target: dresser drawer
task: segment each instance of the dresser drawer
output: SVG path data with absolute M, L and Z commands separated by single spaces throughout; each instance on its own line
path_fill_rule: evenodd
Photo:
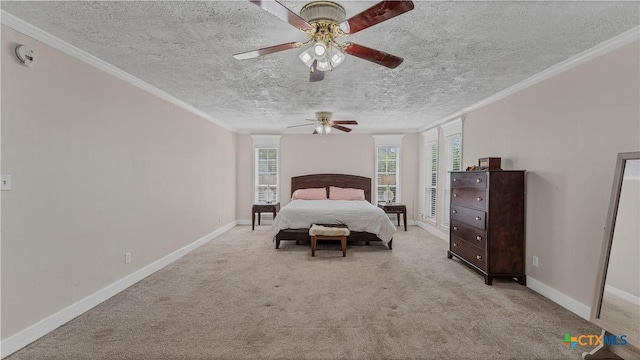
M 480 248 L 484 249 L 486 248 L 487 234 L 485 230 L 478 229 L 452 220 L 450 230 L 451 228 L 451 236 L 455 236 L 468 242 Z
M 486 230 L 486 212 L 469 208 L 453 205 L 451 207 L 451 219 L 474 227 L 479 229 Z
M 486 254 L 485 250 L 478 248 L 456 238 L 452 237 L 450 240 L 450 251 L 458 255 L 479 268 L 484 271 L 487 269 Z
M 486 172 L 452 172 L 451 175 L 451 188 L 468 187 L 482 189 L 486 188 L 487 175 Z
M 486 210 L 486 190 L 482 189 L 482 190 L 471 188 L 453 188 L 452 191 L 452 204 L 455 205 L 461 205 L 461 206 L 474 208 L 480 210 Z

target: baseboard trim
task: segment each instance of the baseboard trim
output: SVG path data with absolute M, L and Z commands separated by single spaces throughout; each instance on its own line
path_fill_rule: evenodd
M 96 306 L 148 276 L 159 270 L 194 250 L 228 231 L 236 225 L 236 220 L 217 230 L 166 256 L 123 278 L 89 296 L 5 339 L 0 342 L 0 358 L 4 358 L 10 355 Z
M 624 291 L 607 284 L 606 283 L 604 290 L 607 293 L 609 293 L 621 298 L 634 304 L 640 306 L 640 297 L 638 297 Z
M 591 308 L 588 306 L 568 296 L 529 276 L 527 276 L 527 287 L 570 311 L 584 319 L 589 321 L 590 319 Z
M 448 243 L 449 239 L 449 238 L 448 234 L 436 229 L 431 226 L 419 221 L 415 221 L 415 224 L 426 231 L 427 231 L 439 238 Z

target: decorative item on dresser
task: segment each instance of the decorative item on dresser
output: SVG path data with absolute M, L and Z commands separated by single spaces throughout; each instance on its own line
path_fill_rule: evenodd
M 524 209 L 525 196 L 524 171 L 487 170 L 489 171 L 451 172 L 450 247 L 447 256 L 450 260 L 454 256 L 485 276 L 485 284 L 491 285 L 494 277 L 501 276 L 517 278 L 521 285 L 526 285 L 525 264 L 525 251 L 524 230 L 525 226 Z

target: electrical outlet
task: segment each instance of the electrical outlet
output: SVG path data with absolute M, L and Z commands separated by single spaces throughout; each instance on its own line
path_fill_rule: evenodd
M 539 258 L 537 256 L 533 256 L 533 261 L 532 263 L 534 267 L 538 267 L 539 265 Z
M 11 190 L 11 175 L 6 174 L 2 174 L 0 179 L 1 189 L 3 191 L 7 191 Z
M 125 255 L 125 264 L 129 264 L 131 261 L 131 254 L 130 252 L 126 252 Z

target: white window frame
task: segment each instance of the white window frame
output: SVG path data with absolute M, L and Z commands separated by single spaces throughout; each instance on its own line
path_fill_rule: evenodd
M 445 165 L 440 167 L 445 169 L 445 180 L 443 184 L 442 209 L 443 213 L 441 225 L 445 228 L 449 228 L 450 220 L 450 181 L 451 171 L 458 171 L 462 170 L 462 156 L 463 144 L 462 137 L 463 123 L 462 119 L 457 119 L 440 126 L 443 132 L 444 142 L 443 161 Z M 457 139 L 459 139 L 459 149 L 458 159 L 454 159 L 454 144 Z
M 269 198 L 271 202 L 275 203 L 280 201 L 280 151 L 279 146 L 280 140 L 280 136 L 268 135 L 252 135 L 254 152 L 253 161 L 253 197 L 254 203 L 264 203 L 267 199 L 260 199 L 260 188 L 267 188 L 267 184 L 260 184 L 261 175 L 260 168 L 260 161 L 259 156 L 260 150 L 269 149 L 276 149 L 275 169 L 275 173 L 271 174 L 275 176 L 275 184 L 269 186 L 273 196 Z
M 438 156 L 439 152 L 438 145 L 438 127 L 427 131 L 422 134 L 424 137 L 424 148 L 423 146 L 425 157 L 424 192 L 423 217 L 426 221 L 435 225 L 437 220 L 438 210 L 437 202 L 438 200 Z
M 386 185 L 380 184 L 380 179 L 382 175 L 395 175 L 397 184 L 388 186 L 395 192 L 394 203 L 401 203 L 401 163 L 402 141 L 403 135 L 374 135 L 375 145 L 375 170 L 373 196 L 374 204 L 384 202 L 384 199 L 378 196 L 378 191 L 380 187 L 385 187 L 386 191 Z M 396 148 L 396 162 L 395 173 L 390 173 L 385 169 L 378 169 L 378 152 L 379 148 Z

